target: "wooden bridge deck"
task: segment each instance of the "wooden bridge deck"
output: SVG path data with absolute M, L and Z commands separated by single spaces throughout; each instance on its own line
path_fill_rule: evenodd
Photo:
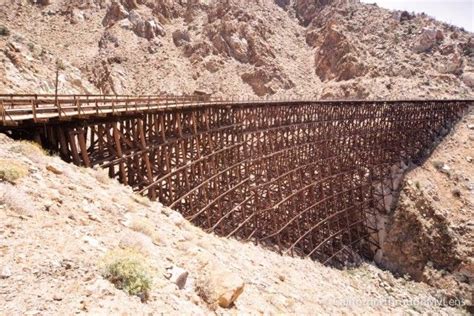
M 326 105 L 346 103 L 355 104 L 385 104 L 389 103 L 398 104 L 428 103 L 433 102 L 439 104 L 455 100 L 329 100 L 310 100 L 300 99 L 296 100 L 280 99 L 242 99 L 236 100 L 232 99 L 214 98 L 206 96 L 179 96 L 167 97 L 152 95 L 147 96 L 113 95 L 42 95 L 0 94 L 0 126 L 15 126 L 47 123 L 51 121 L 64 121 L 76 119 L 86 120 L 95 117 L 129 115 L 154 111 L 181 110 L 186 108 L 220 106 L 224 105 L 231 106 L 247 106 L 267 104 L 313 104 Z M 468 102 L 472 104 L 472 100 L 456 100 L 463 102 Z

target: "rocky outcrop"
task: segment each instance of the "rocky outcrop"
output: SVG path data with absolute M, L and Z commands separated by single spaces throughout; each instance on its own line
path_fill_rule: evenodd
M 233 58 L 242 63 L 250 63 L 258 66 L 271 63 L 271 59 L 275 58 L 275 54 L 272 48 L 267 42 L 270 35 L 272 33 L 268 26 L 249 13 L 244 13 L 237 8 L 233 7 L 229 9 L 230 12 L 225 11 L 225 6 L 221 8 L 222 5 L 218 5 L 215 10 L 209 14 L 209 20 L 213 23 L 206 26 L 207 37 L 220 54 L 224 56 Z
M 344 80 L 348 80 L 353 78 L 362 76 L 367 73 L 366 66 L 357 58 L 357 49 L 351 44 L 349 40 L 342 32 L 337 30 L 330 26 L 325 32 L 325 35 L 320 46 L 318 48 L 315 55 L 315 71 L 322 81 L 333 80 L 339 81 Z
M 294 83 L 276 67 L 259 67 L 254 70 L 247 72 L 241 75 L 243 81 L 251 86 L 255 94 L 259 96 L 264 96 L 270 94 L 270 95 L 281 89 L 286 90 L 290 89 L 294 87 Z
M 121 25 L 123 27 L 132 29 L 137 36 L 151 40 L 158 36 L 164 36 L 166 33 L 164 27 L 152 16 L 145 17 L 135 9 L 138 7 L 135 0 L 124 1 L 124 0 L 120 2 L 114 0 L 108 8 L 107 12 L 102 22 L 104 26 L 109 28 L 115 25 L 119 21 L 126 19 L 129 19 Z
M 102 25 L 106 27 L 110 27 L 114 25 L 116 22 L 126 18 L 129 16 L 129 13 L 120 2 L 116 1 L 113 1 L 108 8 L 107 12 L 103 20 L 102 21 Z
M 438 67 L 438 71 L 442 73 L 448 73 L 452 74 L 459 75 L 463 72 L 462 71 L 464 65 L 464 61 L 460 54 L 456 53 L 444 58 L 444 62 L 439 65 Z
M 419 53 L 428 51 L 444 39 L 444 35 L 441 30 L 434 29 L 430 28 L 423 28 L 420 34 L 416 38 L 413 44 L 412 43 L 412 48 L 415 52 Z
M 326 6 L 338 1 L 336 0 L 295 0 L 294 4 L 294 8 L 297 16 L 303 25 L 307 26 L 313 19 L 321 10 L 325 6 Z
M 150 40 L 158 36 L 162 36 L 166 35 L 166 33 L 163 26 L 158 22 L 155 19 L 151 18 L 146 19 L 141 16 L 137 11 L 133 10 L 129 14 L 129 19 L 132 25 L 132 27 L 136 35 Z

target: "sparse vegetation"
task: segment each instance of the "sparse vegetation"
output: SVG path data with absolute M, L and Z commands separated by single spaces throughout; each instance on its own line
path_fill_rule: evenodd
M 10 35 L 10 31 L 9 30 L 6 26 L 0 25 L 0 36 L 8 36 Z
M 12 152 L 19 153 L 23 154 L 29 157 L 40 155 L 48 155 L 48 152 L 44 149 L 38 143 L 31 141 L 21 140 L 23 141 L 16 142 L 16 143 L 11 149 Z
M 147 198 L 143 196 L 136 194 L 135 193 L 132 197 L 132 200 L 135 202 L 147 207 L 151 206 L 150 200 Z
M 144 302 L 148 300 L 150 291 L 152 286 L 153 271 L 146 258 L 140 253 L 131 249 L 116 249 L 107 253 L 102 263 L 102 275 L 119 289 L 123 290 L 130 295 L 136 295 Z
M 134 218 L 131 223 L 130 226 L 131 229 L 137 232 L 140 232 L 150 237 L 154 243 L 159 243 L 160 239 L 158 235 L 152 222 L 149 220 L 145 218 Z
M 13 160 L 7 159 L 0 159 L 0 181 L 3 181 L 8 182 L 13 184 L 15 183 L 20 179 L 28 174 L 28 168 L 24 165 L 20 163 Z

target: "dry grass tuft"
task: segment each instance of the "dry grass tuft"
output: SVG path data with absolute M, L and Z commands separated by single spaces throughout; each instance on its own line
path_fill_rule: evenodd
M 132 200 L 135 202 L 147 207 L 150 207 L 151 205 L 151 204 L 150 200 L 146 197 L 137 194 L 133 194 L 132 196 Z
M 161 243 L 161 239 L 156 231 L 154 224 L 149 220 L 145 218 L 134 218 L 129 225 L 130 229 L 134 230 L 134 231 L 142 233 L 150 237 L 155 244 L 159 244 Z
M 142 302 L 146 302 L 149 297 L 149 293 L 152 287 L 153 277 L 154 272 L 147 260 L 141 253 L 131 249 L 115 249 L 107 253 L 102 262 L 102 275 L 119 289 L 123 290 L 130 295 L 136 295 L 141 298 Z
M 0 181 L 8 182 L 14 184 L 20 179 L 28 174 L 28 168 L 23 164 L 10 159 L 0 159 Z
M 12 145 L 11 151 L 13 152 L 22 154 L 28 157 L 37 157 L 38 155 L 43 156 L 48 155 L 48 152 L 37 143 L 36 142 L 21 140 L 23 141 L 17 141 L 13 147 Z

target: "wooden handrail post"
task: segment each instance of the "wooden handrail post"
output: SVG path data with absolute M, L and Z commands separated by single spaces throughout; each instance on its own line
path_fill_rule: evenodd
M 5 117 L 5 111 L 4 107 L 3 100 L 0 100 L 0 112 L 2 120 L 3 125 L 5 125 L 6 118 Z

